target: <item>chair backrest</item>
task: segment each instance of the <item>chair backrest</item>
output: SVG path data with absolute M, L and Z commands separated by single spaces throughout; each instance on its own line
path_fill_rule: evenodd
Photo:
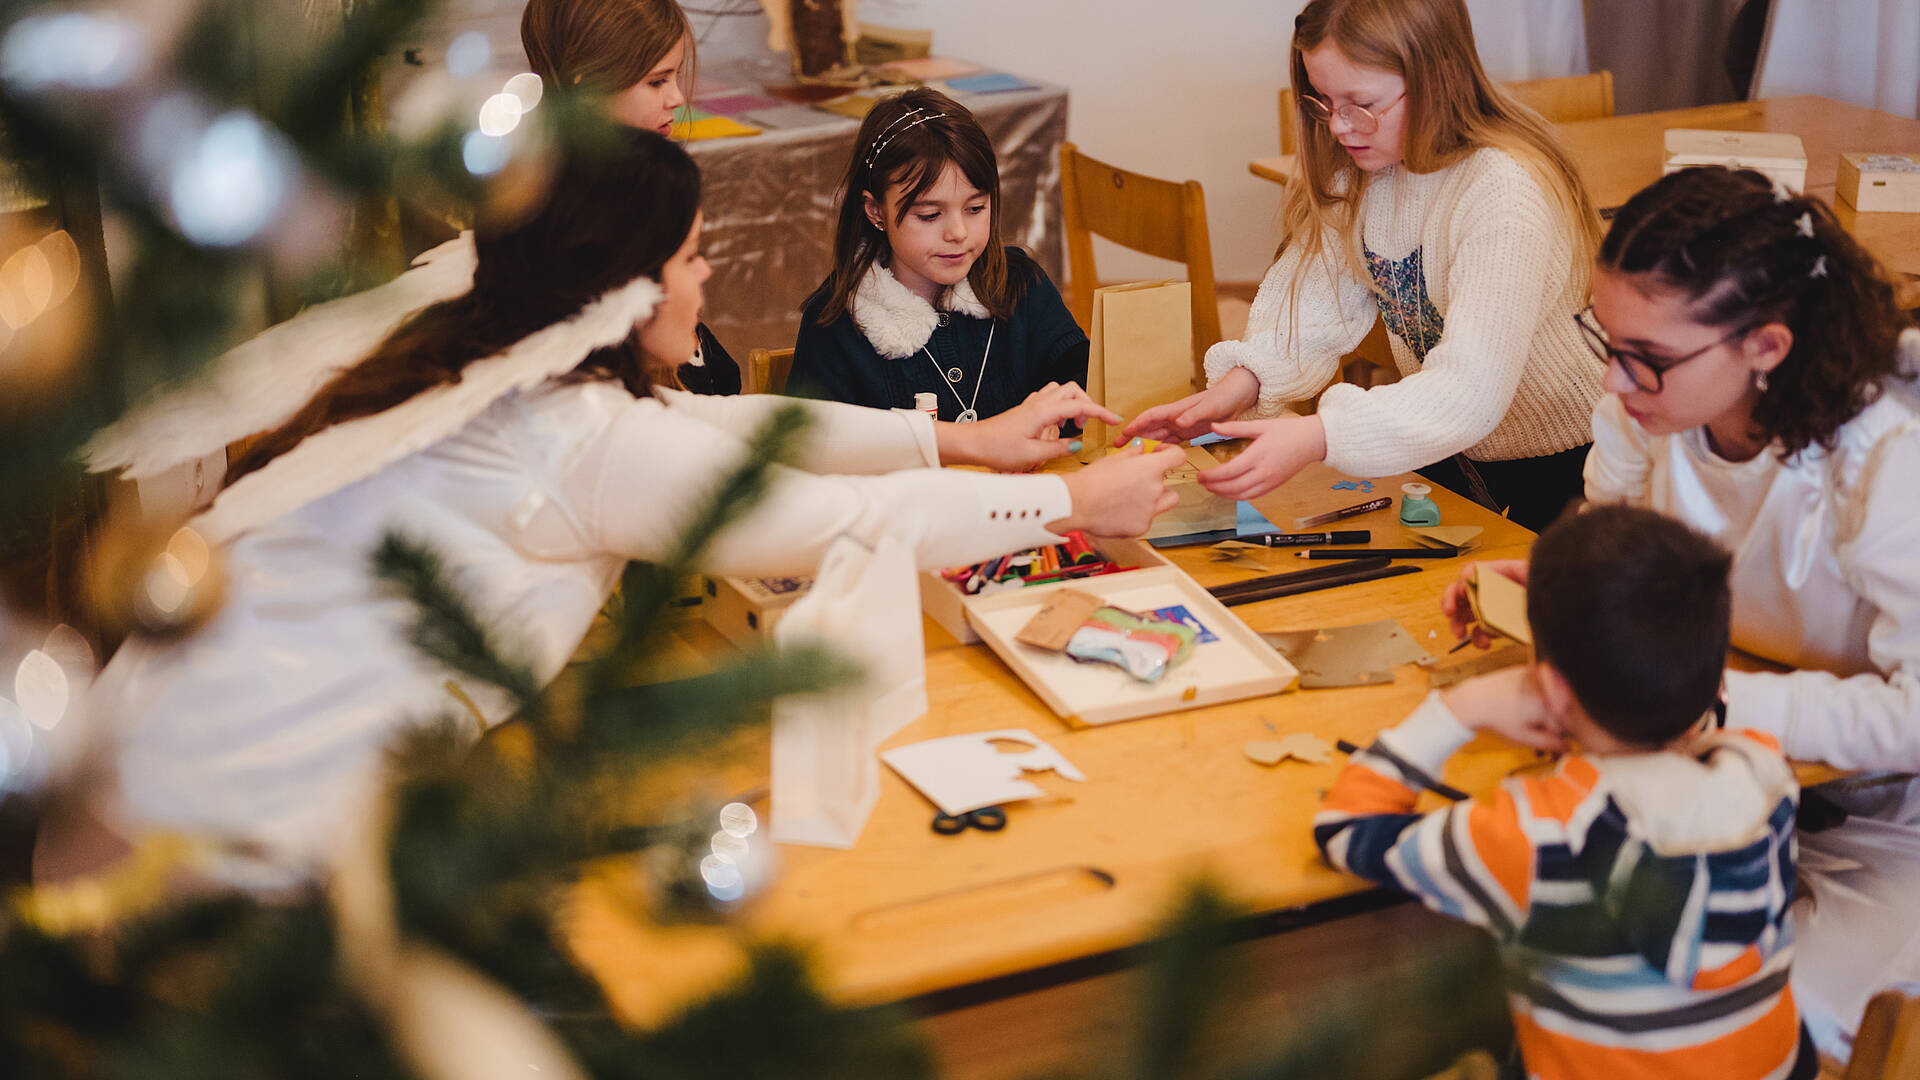
M 1278 101 L 1280 154 L 1289 155 L 1296 153 L 1298 141 L 1297 125 L 1298 121 L 1298 111 L 1295 103 L 1293 90 L 1289 87 L 1283 87 L 1279 90 Z
M 1570 122 L 1614 116 L 1613 76 L 1609 70 L 1602 70 L 1585 75 L 1504 83 L 1505 88 L 1552 123 Z M 1291 88 L 1281 88 L 1278 98 L 1280 152 L 1284 155 L 1296 154 L 1298 113 Z
M 1910 997 L 1893 989 L 1878 994 L 1869 1002 L 1854 1041 L 1852 1054 L 1844 1074 L 1845 1080 L 1907 1080 L 1920 1075 L 1920 998 Z
M 1485 1050 L 1473 1050 L 1461 1056 L 1448 1068 L 1438 1073 L 1429 1075 L 1425 1080 L 1499 1080 L 1499 1067 L 1494 1058 Z
M 783 394 L 791 371 L 794 353 L 792 348 L 768 350 L 755 348 L 748 351 L 746 368 L 743 372 L 742 392 L 748 394 Z
M 1091 236 L 1100 235 L 1126 248 L 1185 264 L 1191 288 L 1193 360 L 1197 385 L 1204 386 L 1203 361 L 1205 350 L 1220 340 L 1220 325 L 1203 190 L 1197 181 L 1172 182 L 1122 170 L 1080 153 L 1072 142 L 1060 145 L 1064 226 L 1072 288 L 1069 306 L 1077 321 L 1090 331 L 1093 290 L 1099 286 Z
M 1505 83 L 1505 88 L 1554 124 L 1610 117 L 1615 114 L 1613 82 L 1611 71 L 1602 70 L 1585 75 Z

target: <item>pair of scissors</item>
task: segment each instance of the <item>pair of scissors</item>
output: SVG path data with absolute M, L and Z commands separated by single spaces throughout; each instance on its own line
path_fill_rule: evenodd
M 944 812 L 937 812 L 932 821 L 932 831 L 942 835 L 957 835 L 969 827 L 988 832 L 996 832 L 1005 828 L 1007 820 L 1005 809 L 998 806 L 990 806 L 957 815 L 950 815 Z

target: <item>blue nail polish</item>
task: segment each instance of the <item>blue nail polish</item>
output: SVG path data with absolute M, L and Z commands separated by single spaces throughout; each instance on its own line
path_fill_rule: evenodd
M 1070 453 L 1077 453 L 1081 452 L 1083 448 L 1083 444 L 1081 440 L 1071 440 L 1068 444 L 1068 449 Z

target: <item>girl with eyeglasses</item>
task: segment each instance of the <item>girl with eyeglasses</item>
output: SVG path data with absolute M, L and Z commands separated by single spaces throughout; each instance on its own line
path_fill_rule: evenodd
M 1546 122 L 1491 81 L 1480 64 L 1463 0 L 1312 0 L 1296 19 L 1290 60 L 1301 131 L 1298 174 L 1286 191 L 1283 244 L 1254 301 L 1244 340 L 1217 344 L 1207 355 L 1208 390 L 1143 412 L 1124 434 L 1183 439 L 1210 431 L 1254 440 L 1234 461 L 1201 473 L 1201 482 L 1217 494 L 1241 500 L 1263 494 L 1318 459 L 1354 476 L 1378 476 L 1415 469 L 1538 530 L 1577 494 L 1601 374 L 1570 316 L 1586 305 L 1587 267 L 1599 235 L 1599 220 L 1568 156 Z M 1401 381 L 1368 389 L 1336 383 L 1342 356 L 1360 345 L 1377 313 L 1385 320 Z M 1283 415 L 1281 406 L 1324 390 L 1314 416 Z
M 1920 772 L 1920 393 L 1920 340 L 1885 273 L 1820 200 L 1776 190 L 1760 173 L 1710 167 L 1667 175 L 1625 204 L 1599 248 L 1591 308 L 1580 328 L 1607 366 L 1585 477 L 1589 501 L 1643 505 L 1683 520 L 1733 551 L 1733 644 L 1789 670 L 1726 673 L 1726 723 L 1773 732 L 1789 757 L 1848 769 Z M 1862 775 L 1807 790 L 1803 799 L 1800 870 L 1812 897 L 1794 908 L 1800 947 L 1792 981 L 1811 1032 L 1824 1053 L 1844 1059 L 1869 996 L 1890 985 L 1920 986 L 1920 788 L 1912 776 Z M 1813 806 L 1846 811 L 1846 823 L 1824 831 L 1803 831 Z M 1457 583 L 1442 602 L 1460 631 L 1470 619 Z M 1524 564 L 1487 564 L 1524 580 Z

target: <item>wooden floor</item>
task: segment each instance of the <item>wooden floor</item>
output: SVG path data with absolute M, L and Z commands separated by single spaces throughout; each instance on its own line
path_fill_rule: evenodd
M 1318 1075 L 1356 1080 L 1403 1080 L 1435 1073 L 1468 1049 L 1486 1047 L 1503 1057 L 1511 1034 L 1491 939 L 1482 932 L 1407 902 L 1256 938 L 1224 949 L 1221 1000 L 1212 1004 L 1201 1057 L 1214 1067 L 1272 1059 L 1285 1051 L 1317 1057 L 1317 1066 L 1291 1075 Z M 1129 968 L 924 1017 L 922 1024 L 937 1053 L 942 1080 L 1011 1080 L 1040 1076 L 1127 1076 L 1139 1042 L 1145 981 L 1139 968 Z

